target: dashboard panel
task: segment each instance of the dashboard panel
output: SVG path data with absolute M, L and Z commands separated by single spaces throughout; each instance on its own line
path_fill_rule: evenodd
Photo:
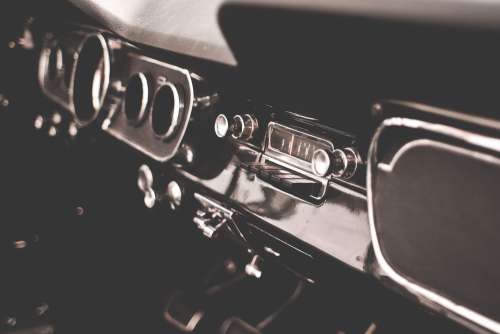
M 233 254 L 251 259 L 241 267 L 245 277 L 259 278 L 279 268 L 302 284 L 324 284 L 323 271 L 341 268 L 369 283 L 362 286 L 388 287 L 429 311 L 437 312 L 474 331 L 500 332 L 497 296 L 489 294 L 496 288 L 498 274 L 490 255 L 497 253 L 495 198 L 498 194 L 498 126 L 494 89 L 476 78 L 493 77 L 500 71 L 494 62 L 500 50 L 489 42 L 498 37 L 497 26 L 486 14 L 496 15 L 497 6 L 480 2 L 473 13 L 464 13 L 472 4 L 464 3 L 454 7 L 463 22 L 444 14 L 443 22 L 435 23 L 441 12 L 423 16 L 437 4 L 423 3 L 389 9 L 390 0 L 368 10 L 361 2 L 307 3 L 233 1 L 222 5 L 217 0 L 201 4 L 173 2 L 122 5 L 117 2 L 75 1 L 82 12 L 78 19 L 51 21 L 43 18 L 26 27 L 39 44 L 28 52 L 36 53 L 36 75 L 47 109 L 35 115 L 33 125 L 37 134 L 60 146 L 55 155 L 70 156 L 64 165 L 79 170 L 94 157 L 89 178 L 77 181 L 88 197 L 97 196 L 100 208 L 125 215 L 137 203 L 149 218 L 154 216 L 180 244 L 185 236 L 195 234 L 212 244 L 227 243 Z M 177 320 L 174 297 L 165 307 L 163 318 L 182 332 L 194 331 L 204 313 L 179 304 L 190 317 Z M 199 248 L 186 247 L 189 251 L 170 250 L 181 264 L 186 253 L 203 253 L 204 245 L 195 243 Z M 252 33 L 243 28 L 259 17 L 259 24 Z M 176 23 L 190 15 L 194 28 Z M 128 192 L 128 184 L 135 189 L 132 206 Z M 315 40 L 333 40 L 334 49 Z M 77 216 L 83 215 L 84 204 L 77 204 Z M 399 46 L 395 27 L 405 42 Z M 84 18 L 90 14 L 96 20 L 90 23 Z M 173 14 L 159 15 L 167 7 Z M 127 200 L 114 203 L 113 196 Z M 279 29 L 269 29 L 279 21 Z M 232 272 L 227 262 L 222 266 Z

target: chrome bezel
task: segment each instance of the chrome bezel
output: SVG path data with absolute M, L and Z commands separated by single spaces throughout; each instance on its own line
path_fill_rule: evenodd
M 226 136 L 229 130 L 229 122 L 227 118 L 224 114 L 219 114 L 216 118 L 216 119 L 214 123 L 214 129 L 215 133 L 218 138 L 222 138 Z M 220 123 L 220 120 L 222 120 L 224 129 L 223 127 L 222 131 L 219 127 Z
M 123 104 L 123 111 L 129 123 L 136 125 L 143 121 L 146 113 L 146 109 L 149 101 L 149 92 L 150 88 L 149 85 L 148 80 L 145 74 L 141 72 L 139 72 L 132 75 L 127 82 L 127 86 L 125 90 Z M 140 81 L 141 85 L 142 95 L 140 107 L 139 112 L 136 119 L 129 119 L 126 113 L 126 99 L 127 91 L 130 81 L 133 77 L 138 77 Z
M 86 35 L 80 42 L 74 55 L 74 64 L 72 68 L 71 79 L 71 88 L 69 92 L 71 104 L 71 110 L 76 124 L 80 127 L 85 127 L 94 121 L 98 116 L 104 104 L 104 101 L 106 97 L 110 82 L 111 62 L 109 49 L 106 40 L 102 34 L 98 33 L 92 33 Z M 92 85 L 92 105 L 94 108 L 93 116 L 87 120 L 80 120 L 76 114 L 74 100 L 74 87 L 76 70 L 80 58 L 80 54 L 85 44 L 90 38 L 97 38 L 102 49 L 103 55 L 103 72 L 104 77 L 102 91 L 102 96 L 96 96 L 95 86 L 96 74 L 95 72 L 94 75 Z
M 233 118 L 233 122 L 238 122 L 242 125 L 240 125 L 240 129 L 241 129 L 239 133 L 233 133 L 232 136 L 233 138 L 238 139 L 242 138 L 244 131 L 245 127 L 245 123 L 242 116 L 240 115 L 235 115 Z
M 500 323 L 466 307 L 453 302 L 452 300 L 406 278 L 397 272 L 384 257 L 376 231 L 373 205 L 372 172 L 373 168 L 391 169 L 402 150 L 407 150 L 419 140 L 414 140 L 402 146 L 396 155 L 392 159 L 390 164 L 379 165 L 377 159 L 377 145 L 379 137 L 386 128 L 391 127 L 403 127 L 435 133 L 449 137 L 459 142 L 495 152 L 500 154 L 500 139 L 493 138 L 452 127 L 447 125 L 431 123 L 424 121 L 406 118 L 391 118 L 384 121 L 380 127 L 376 131 L 369 149 L 367 175 L 367 190 L 368 214 L 371 238 L 375 255 L 382 272 L 388 277 L 414 295 L 424 300 L 429 301 L 443 309 L 450 311 L 456 315 L 473 323 L 496 333 L 500 333 Z M 465 154 L 475 155 L 473 157 L 486 157 L 490 160 L 491 156 L 484 154 L 461 148 L 455 146 L 455 149 L 460 149 Z M 498 162 L 500 165 L 500 158 Z
M 269 122 L 267 131 L 266 135 L 265 146 L 264 150 L 266 155 L 269 156 L 286 165 L 290 165 L 297 167 L 306 172 L 313 175 L 317 175 L 313 172 L 312 163 L 292 156 L 274 148 L 271 145 L 271 137 L 273 129 L 279 129 L 290 133 L 294 135 L 298 135 L 302 137 L 306 137 L 323 146 L 324 147 L 320 147 L 331 153 L 334 151 L 334 147 L 333 143 L 327 140 L 310 134 L 275 122 Z M 290 145 L 293 146 L 293 138 Z
M 169 127 L 164 134 L 159 134 L 152 130 L 155 137 L 161 140 L 165 140 L 171 137 L 174 133 L 176 129 L 179 125 L 180 113 L 183 107 L 183 103 L 181 97 L 177 88 L 173 83 L 167 81 L 159 85 L 154 94 L 152 100 L 150 108 L 149 117 L 150 127 L 154 130 L 153 118 L 153 114 L 155 102 L 158 94 L 163 88 L 168 87 L 171 91 L 173 96 L 174 102 L 173 107 L 171 111 L 165 111 L 171 113 L 169 116 L 171 122 Z
M 71 112 L 71 104 L 69 99 L 70 93 L 72 89 L 72 78 L 70 78 L 69 86 L 66 92 L 64 92 L 65 98 L 60 96 L 47 87 L 48 82 L 50 81 L 48 77 L 50 58 L 51 51 L 51 47 L 47 45 L 44 45 L 40 52 L 38 63 L 38 82 L 40 86 L 43 93 L 49 98 L 53 101 L 66 109 Z M 44 44 L 47 44 L 48 37 L 46 35 Z

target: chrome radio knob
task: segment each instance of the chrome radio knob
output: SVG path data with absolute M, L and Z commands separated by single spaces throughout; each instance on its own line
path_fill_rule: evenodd
M 256 132 L 258 128 L 258 121 L 256 117 L 252 115 L 248 114 L 240 115 L 235 115 L 230 123 L 228 119 L 224 114 L 219 114 L 216 118 L 214 125 L 215 133 L 217 137 L 222 138 L 229 134 L 236 139 L 248 140 L 252 138 Z
M 322 177 L 326 176 L 331 170 L 331 160 L 330 155 L 326 150 L 322 149 L 319 149 L 313 152 L 311 163 L 312 171 L 313 171 L 315 175 Z
M 229 122 L 227 118 L 224 114 L 219 114 L 216 118 L 214 126 L 215 133 L 217 137 L 222 138 L 226 136 L 229 130 Z
M 332 175 L 339 178 L 348 179 L 352 177 L 355 173 L 358 165 L 359 159 L 359 154 L 352 148 L 346 148 L 342 149 L 335 149 L 332 154 L 331 158 L 332 164 Z
M 258 128 L 258 122 L 256 117 L 252 115 L 248 114 L 238 115 L 234 116 L 233 121 L 231 126 L 231 130 L 233 138 L 247 140 L 251 139 L 255 133 Z

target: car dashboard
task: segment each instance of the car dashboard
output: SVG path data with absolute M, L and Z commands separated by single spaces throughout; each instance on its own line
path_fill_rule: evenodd
M 31 2 L 7 20 L 0 97 L 3 136 L 5 225 L 2 229 L 6 276 L 0 301 L 1 333 L 115 332 L 196 333 L 343 333 L 500 332 L 498 277 L 495 252 L 500 240 L 497 232 L 500 141 L 495 83 L 499 69 L 497 4 L 450 1 L 409 3 L 386 1 L 378 5 L 353 2 L 170 1 L 72 1 L 46 6 Z

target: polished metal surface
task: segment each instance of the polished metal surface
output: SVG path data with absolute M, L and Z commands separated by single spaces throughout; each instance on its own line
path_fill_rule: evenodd
M 181 188 L 178 182 L 174 181 L 171 181 L 167 186 L 166 196 L 168 200 L 174 209 L 182 204 L 183 197 L 183 193 Z
M 334 144 L 330 141 L 308 133 L 274 122 L 269 122 L 267 130 L 265 148 L 264 154 L 272 161 L 282 165 L 290 169 L 300 171 L 320 181 L 325 181 L 324 177 L 316 175 L 313 170 L 312 165 L 312 157 L 314 152 L 320 148 L 330 153 L 334 151 Z M 277 142 L 273 144 L 275 137 Z
M 215 133 L 217 137 L 222 138 L 226 136 L 229 130 L 229 122 L 227 118 L 224 114 L 219 114 L 216 118 L 214 125 L 214 127 Z
M 146 75 L 143 73 L 137 73 L 130 78 L 127 84 L 125 92 L 124 103 L 124 110 L 130 122 L 135 124 L 139 123 L 143 120 L 149 100 L 150 90 L 149 84 Z
M 144 203 L 146 207 L 150 209 L 154 207 L 156 203 L 157 199 L 156 193 L 153 188 L 153 174 L 149 166 L 145 165 L 141 165 L 138 171 L 137 185 L 139 189 L 144 195 Z
M 72 110 L 75 121 L 79 127 L 85 127 L 94 121 L 98 116 L 103 106 L 109 87 L 111 73 L 111 57 L 107 42 L 103 35 L 99 33 L 88 33 L 83 39 L 78 46 L 74 58 L 75 64 L 72 69 L 72 88 L 69 92 L 71 98 Z M 77 99 L 77 95 L 85 93 L 86 89 L 90 89 L 90 95 L 83 98 L 90 98 L 91 106 L 87 105 L 88 101 L 83 101 L 84 103 L 81 107 Z M 90 74 L 91 78 L 91 82 L 82 82 L 79 80 L 85 80 L 89 73 L 87 73 L 89 64 L 94 72 Z M 93 52 L 89 60 L 81 57 L 88 55 L 84 52 Z M 95 55 L 100 55 L 99 59 L 95 59 Z M 79 78 L 78 75 L 83 75 L 83 79 Z M 85 87 L 85 85 L 90 85 L 90 87 Z M 92 48 L 97 45 L 96 49 Z
M 351 148 L 345 148 L 341 149 L 335 149 L 332 155 L 333 166 L 332 169 L 332 176 L 345 179 L 349 179 L 355 175 L 358 165 L 361 161 L 359 154 L 355 149 Z
M 252 139 L 255 133 L 259 127 L 257 118 L 255 116 L 248 114 L 242 115 L 234 115 L 230 129 L 232 133 L 232 137 L 236 139 L 247 140 Z
M 318 176 L 322 177 L 326 176 L 329 171 L 331 166 L 331 162 L 329 154 L 323 149 L 318 149 L 313 153 L 311 165 L 313 172 Z
M 123 97 L 119 93 L 116 97 L 118 101 L 114 110 L 104 122 L 103 127 L 108 133 L 154 159 L 162 162 L 171 159 L 178 151 L 189 123 L 193 106 L 194 96 L 193 85 L 189 71 L 163 62 L 131 52 L 124 52 L 117 55 L 116 65 L 127 70 L 113 72 L 113 81 L 127 82 L 129 78 L 137 73 L 145 73 L 151 78 L 150 82 L 151 90 L 156 93 L 146 111 L 145 121 L 132 124 L 128 119 L 123 106 Z M 171 93 L 171 106 L 159 106 L 155 103 L 155 99 L 160 92 Z M 161 127 L 165 125 L 169 127 L 160 133 L 155 133 L 155 126 Z M 154 124 L 157 115 L 160 122 L 164 117 L 169 122 L 160 124 Z
M 102 34 L 81 29 L 72 28 L 62 34 L 57 36 L 52 33 L 46 33 L 43 39 L 43 44 L 39 58 L 38 69 L 38 81 L 43 92 L 47 97 L 72 114 L 76 124 L 80 127 L 85 127 L 98 117 L 99 112 L 103 106 L 110 80 L 111 63 L 110 52 L 107 45 L 107 41 Z M 82 51 L 88 41 L 96 41 L 100 49 L 94 51 L 102 53 L 102 57 L 99 63 L 95 68 L 95 73 L 91 74 L 92 82 L 88 84 L 90 108 L 84 107 L 84 113 L 90 113 L 90 116 L 84 118 L 79 117 L 77 108 L 80 106 L 75 106 L 75 81 L 80 80 L 75 76 Z M 94 109 L 89 112 L 89 108 Z M 89 75 L 85 71 L 85 75 Z
M 279 229 L 286 232 L 334 257 L 350 266 L 364 272 L 366 256 L 371 242 L 368 223 L 366 200 L 361 196 L 348 191 L 340 187 L 335 188 L 328 186 L 325 190 L 324 201 L 317 206 L 292 196 L 260 179 L 253 174 L 239 167 L 240 161 L 255 161 L 255 157 L 240 150 L 233 158 L 229 165 L 217 176 L 209 179 L 200 179 L 185 171 L 179 170 L 181 174 L 199 184 L 222 196 L 232 203 L 243 208 L 253 215 Z

